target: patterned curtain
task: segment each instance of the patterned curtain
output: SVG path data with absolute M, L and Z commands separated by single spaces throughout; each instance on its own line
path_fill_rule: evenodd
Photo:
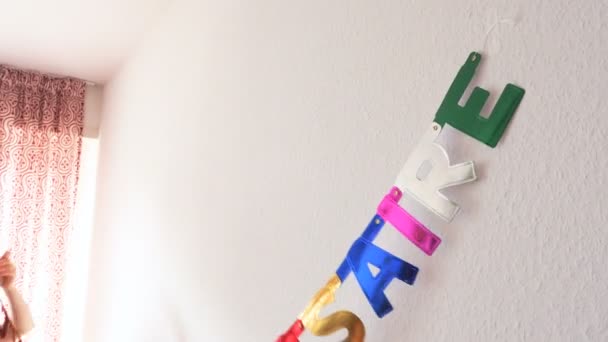
M 0 66 L 0 253 L 9 248 L 17 269 L 16 286 L 30 306 L 36 327 L 28 337 L 28 341 L 60 341 L 64 272 L 70 237 L 76 196 L 83 126 L 85 84 L 81 81 L 47 76 Z

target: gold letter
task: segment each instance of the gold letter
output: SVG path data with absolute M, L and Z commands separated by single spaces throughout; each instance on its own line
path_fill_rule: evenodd
M 363 342 L 365 335 L 365 329 L 361 320 L 354 314 L 348 311 L 339 311 L 321 319 L 318 316 L 321 309 L 335 300 L 335 291 L 340 287 L 341 282 L 338 276 L 333 275 L 323 289 L 318 291 L 309 303 L 307 307 L 299 317 L 306 329 L 310 330 L 313 335 L 318 336 L 325 336 L 330 335 L 343 328 L 348 329 L 348 336 L 344 342 Z

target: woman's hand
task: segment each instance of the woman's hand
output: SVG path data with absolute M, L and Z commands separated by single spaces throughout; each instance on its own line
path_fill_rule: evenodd
M 15 266 L 10 258 L 10 251 L 6 251 L 0 259 L 0 286 L 6 289 L 12 286 L 16 275 L 16 270 Z
M 20 338 L 21 338 L 33 329 L 34 325 L 30 310 L 17 289 L 13 286 L 17 269 L 10 258 L 10 252 L 6 251 L 0 258 L 0 285 L 3 289 L 7 297 L 12 311 L 9 315 L 12 319 L 15 331 Z

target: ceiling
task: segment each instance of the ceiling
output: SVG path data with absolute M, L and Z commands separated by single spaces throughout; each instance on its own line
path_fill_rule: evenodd
M 32 69 L 55 74 L 77 77 L 97 83 L 103 83 L 111 78 L 112 74 L 119 68 L 148 30 L 150 30 L 170 4 L 171 0 L 28 0 L 11 1 L 4 0 L 1 5 L 3 17 L 0 21 L 0 63 L 27 69 Z

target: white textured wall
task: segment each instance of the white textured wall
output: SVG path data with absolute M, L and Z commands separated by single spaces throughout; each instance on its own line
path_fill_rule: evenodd
M 446 138 L 454 162 L 474 159 L 480 180 L 447 192 L 462 205 L 463 212 L 449 225 L 414 206 L 410 209 L 444 239 L 433 257 L 427 257 L 387 225 L 379 239 L 379 245 L 421 267 L 415 287 L 394 281 L 387 292 L 395 310 L 382 320 L 377 319 L 352 276 L 339 291 L 337 307 L 350 309 L 363 318 L 371 341 L 608 341 L 608 227 L 608 146 L 606 113 L 608 81 L 608 8 L 604 1 L 226 1 L 221 5 L 198 1 L 179 1 L 107 88 L 102 128 L 97 219 L 86 341 L 271 341 L 287 327 L 339 264 L 353 240 L 362 232 L 408 155 L 431 120 L 453 78 L 470 51 L 481 48 L 486 30 L 501 16 L 518 18 L 517 26 L 502 25 L 493 32 L 477 83 L 496 94 L 510 81 L 526 88 L 526 95 L 502 142 L 493 150 L 453 130 Z M 337 336 L 320 340 L 306 335 L 304 341 L 336 341 Z

